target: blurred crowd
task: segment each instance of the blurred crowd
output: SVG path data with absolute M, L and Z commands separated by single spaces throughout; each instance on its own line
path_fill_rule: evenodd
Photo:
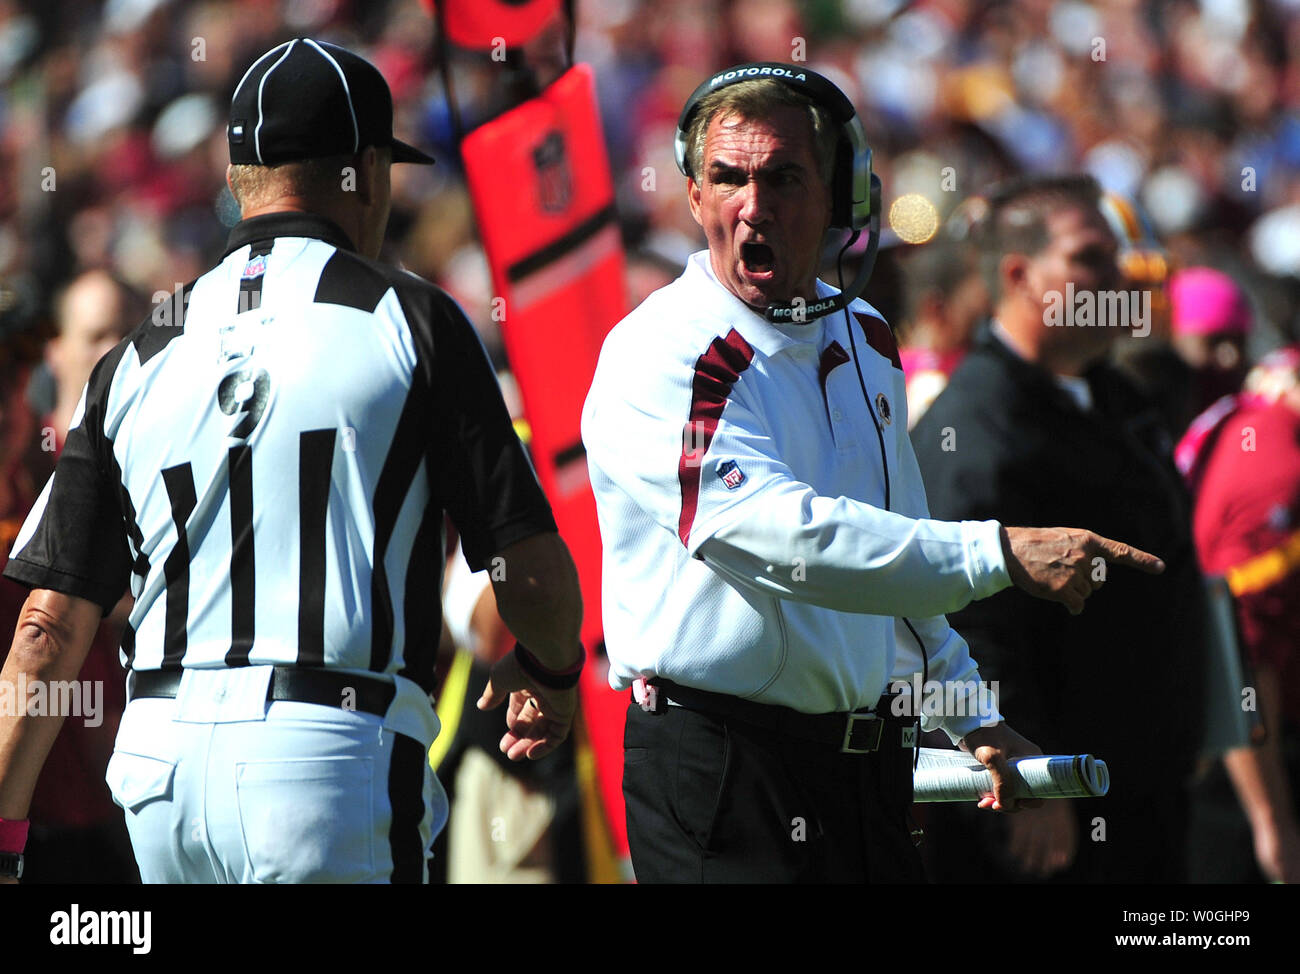
M 1245 279 L 1273 329 L 1290 327 L 1300 266 L 1300 5 L 1288 0 L 1125 0 L 1091 3 L 858 0 L 617 0 L 577 4 L 576 58 L 593 64 L 627 243 L 653 267 L 680 260 L 701 242 L 682 200 L 672 154 L 672 129 L 687 94 L 715 67 L 748 59 L 805 60 L 840 84 L 860 109 L 885 189 L 885 208 L 907 194 L 923 194 L 945 219 L 992 180 L 1023 171 L 1088 170 L 1108 189 L 1141 205 L 1160 239 L 1183 264 L 1210 264 Z M 431 16 L 420 0 L 284 0 L 280 2 L 144 0 L 0 2 L 0 261 L 6 334 L 22 319 L 50 320 L 54 294 L 83 269 L 108 269 L 147 297 L 191 279 L 219 249 L 235 213 L 224 187 L 226 105 L 244 66 L 283 37 L 313 33 L 358 50 L 381 68 L 393 90 L 400 133 L 434 149 L 440 164 L 431 171 L 395 173 L 391 257 L 454 291 L 491 336 L 490 286 L 455 158 L 453 118 L 439 77 Z M 460 53 L 451 65 L 462 125 L 470 127 L 501 109 L 501 65 L 483 53 Z M 529 60 L 541 70 L 562 56 L 562 27 L 530 43 Z M 868 296 L 892 311 L 901 306 L 883 274 Z
M 703 239 L 690 216 L 672 154 L 674 124 L 686 97 L 712 69 L 745 60 L 803 61 L 834 80 L 858 106 L 884 187 L 884 246 L 865 296 L 900 330 L 914 421 L 942 389 L 993 308 L 980 274 L 977 230 L 988 185 L 1024 173 L 1087 172 L 1101 184 L 1129 280 L 1157 295 L 1150 337 L 1119 336 L 1114 356 L 1159 405 L 1169 445 L 1185 440 L 1181 457 L 1194 490 L 1229 416 L 1261 405 L 1260 382 L 1274 403 L 1293 400 L 1294 361 L 1266 354 L 1300 340 L 1300 0 L 1027 0 L 1015 3 L 966 0 L 578 0 L 575 54 L 594 68 L 628 262 L 628 306 L 671 279 Z M 471 128 L 503 109 L 502 66 L 483 52 L 455 51 L 448 65 L 458 102 L 449 106 L 428 4 L 415 0 L 47 0 L 41 3 L 0 0 L 0 563 L 52 464 L 83 384 L 95 360 L 158 301 L 216 261 L 238 213 L 225 184 L 227 103 L 247 64 L 282 39 L 308 34 L 354 49 L 379 66 L 392 88 L 398 137 L 434 151 L 437 167 L 396 167 L 386 257 L 443 286 L 464 306 L 500 366 L 507 364 L 491 311 L 492 286 L 456 155 L 456 127 Z M 101 776 L 53 798 L 55 826 L 81 830 L 112 820 Z M 528 45 L 529 84 L 545 84 L 563 67 L 565 28 L 559 23 Z M 1264 661 L 1282 680 L 1277 692 L 1294 702 L 1296 666 L 1274 654 Z M 68 761 L 48 764 L 46 775 L 68 774 L 100 745 L 73 744 Z M 1253 398 L 1237 395 L 1250 368 L 1263 359 Z M 109 619 L 98 651 L 111 665 L 115 635 Z M 1238 551 L 1214 570 L 1223 571 L 1247 556 Z

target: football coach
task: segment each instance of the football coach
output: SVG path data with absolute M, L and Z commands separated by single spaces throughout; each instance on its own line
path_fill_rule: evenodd
M 471 567 L 492 567 L 500 616 L 524 645 L 497 663 L 480 707 L 510 702 L 502 748 L 514 760 L 543 756 L 567 735 L 575 708 L 581 602 L 574 567 L 507 412 L 487 356 L 466 317 L 444 293 L 418 277 L 377 262 L 390 208 L 390 165 L 434 160 L 393 137 L 391 92 L 372 64 L 338 46 L 298 37 L 274 47 L 250 66 L 232 96 L 227 179 L 243 212 L 221 260 L 104 357 L 92 373 L 57 469 L 19 535 L 5 574 L 31 588 L 0 679 L 16 686 L 75 680 L 100 617 L 129 587 L 135 599 L 122 647 L 129 698 L 107 774 L 146 882 L 421 882 L 431 841 L 446 819 L 446 801 L 426 758 L 439 726 L 429 698 L 439 630 L 445 511 L 458 529 Z M 31 792 L 62 718 L 20 710 L 0 717 L 0 872 L 18 875 Z
M 817 279 L 827 229 L 870 230 L 869 256 L 878 240 L 879 193 L 863 131 L 849 100 L 827 80 L 800 66 L 768 63 L 738 66 L 708 79 L 691 97 L 678 120 L 677 153 L 691 211 L 708 242 L 677 281 L 655 293 L 610 332 L 584 408 L 583 431 L 604 547 L 603 614 L 613 687 L 634 690 L 626 721 L 624 789 L 631 856 L 642 882 L 906 882 L 924 878 L 908 820 L 918 705 L 886 695 L 892 685 L 920 675 L 951 690 L 952 707 L 925 719 L 990 768 L 997 786 L 980 807 L 1017 811 L 1005 761 L 1039 750 L 1008 727 L 982 697 L 977 666 L 943 615 L 1013 584 L 1079 612 L 1096 585 L 1088 572 L 1097 556 L 1156 573 L 1160 559 L 1083 530 L 1007 528 L 995 521 L 950 523 L 931 520 L 908 436 L 904 379 L 890 328 L 858 295 L 871 263 L 843 293 Z

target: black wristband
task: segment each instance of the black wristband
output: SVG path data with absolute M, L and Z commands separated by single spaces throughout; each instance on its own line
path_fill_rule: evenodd
M 16 879 L 21 879 L 23 874 L 25 858 L 23 853 L 5 852 L 0 854 L 0 877 Z
M 580 655 L 577 661 L 568 668 L 558 671 L 550 669 L 543 664 L 520 642 L 515 643 L 515 657 L 526 674 L 542 687 L 560 690 L 570 689 L 577 685 L 586 658 L 585 649 L 580 646 Z

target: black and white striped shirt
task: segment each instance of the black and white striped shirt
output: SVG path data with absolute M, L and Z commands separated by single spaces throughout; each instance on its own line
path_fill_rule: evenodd
M 108 611 L 129 586 L 136 600 L 123 641 L 123 664 L 138 670 L 287 663 L 401 674 L 429 688 L 439 631 L 445 509 L 462 536 L 467 559 L 476 570 L 507 545 L 556 525 L 511 422 L 483 347 L 458 306 L 439 289 L 414 276 L 356 255 L 344 233 L 329 220 L 303 213 L 279 213 L 247 219 L 233 230 L 223 262 L 187 286 L 170 308 L 162 306 L 96 365 L 57 468 L 16 540 L 5 574 L 17 582 L 91 599 Z

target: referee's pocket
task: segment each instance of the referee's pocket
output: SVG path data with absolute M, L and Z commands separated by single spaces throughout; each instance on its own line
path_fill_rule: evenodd
M 105 778 L 114 801 L 125 810 L 134 813 L 150 801 L 170 796 L 176 763 L 159 758 L 115 750 L 107 766 Z
M 310 759 L 239 762 L 235 766 L 237 805 L 245 848 L 255 883 L 350 883 L 372 881 L 374 870 L 373 760 L 367 757 L 334 757 Z

